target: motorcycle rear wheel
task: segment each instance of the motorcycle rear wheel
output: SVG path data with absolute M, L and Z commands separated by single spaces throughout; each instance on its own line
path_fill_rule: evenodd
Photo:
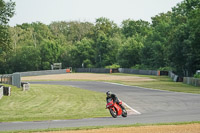
M 110 109 L 110 113 L 113 118 L 116 118 L 117 116 L 117 114 L 116 109 L 114 112 L 113 109 Z

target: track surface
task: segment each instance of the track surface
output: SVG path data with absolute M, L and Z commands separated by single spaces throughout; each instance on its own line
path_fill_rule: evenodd
M 181 93 L 149 89 L 142 88 L 138 87 L 128 86 L 103 82 L 83 81 L 44 81 L 40 82 L 29 82 L 32 84 L 45 84 L 60 85 L 64 85 L 76 87 L 89 90 L 101 92 L 105 92 L 109 90 L 116 94 L 120 99 L 126 103 L 131 107 L 141 113 L 140 115 L 131 115 L 126 118 L 119 117 L 115 119 L 110 117 L 111 118 L 93 118 L 89 119 L 67 120 L 61 120 L 30 122 L 16 122 L 0 123 L 0 131 L 11 130 L 41 129 L 54 128 L 71 127 L 92 126 L 115 125 L 122 125 L 140 123 L 160 123 L 169 122 L 196 121 L 200 121 L 200 95 L 196 94 Z

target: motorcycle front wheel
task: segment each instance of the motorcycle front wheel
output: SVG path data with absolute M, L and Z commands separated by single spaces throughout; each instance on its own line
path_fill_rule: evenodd
M 123 117 L 127 117 L 127 112 L 125 108 L 121 105 L 122 111 L 122 115 Z
M 117 116 L 117 114 L 116 109 L 114 112 L 113 109 L 110 109 L 110 113 L 113 118 L 116 118 Z

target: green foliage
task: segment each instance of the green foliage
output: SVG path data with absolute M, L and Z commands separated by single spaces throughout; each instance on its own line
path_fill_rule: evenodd
M 117 57 L 119 65 L 124 68 L 130 68 L 130 67 L 140 63 L 141 55 L 141 51 L 143 47 L 143 43 L 141 41 L 137 41 L 136 38 L 128 38 L 126 42 L 123 44 L 119 50 Z
M 172 70 L 181 76 L 193 76 L 196 70 L 200 70 L 200 36 L 200 0 L 184 0 L 171 9 L 173 10 L 166 13 L 161 13 L 155 16 L 152 16 L 152 23 L 141 20 L 133 20 L 129 19 L 123 21 L 121 26 L 119 27 L 112 21 L 105 17 L 97 18 L 95 24 L 87 22 L 72 21 L 68 22 L 63 21 L 59 22 L 54 22 L 49 25 L 46 25 L 40 22 L 34 22 L 30 24 L 26 23 L 12 27 L 6 25 L 9 20 L 13 15 L 14 11 L 14 3 L 0 0 L 0 24 L 0 65 L 1 63 L 0 72 L 2 73 L 6 73 L 18 71 L 33 70 L 50 69 L 50 64 L 57 62 L 61 62 L 64 67 L 101 67 L 112 66 L 112 64 L 118 64 L 123 67 L 138 69 Z M 29 61 L 34 64 L 31 68 L 29 63 L 21 63 L 22 59 L 31 60 L 35 53 L 40 56 L 34 56 L 35 62 Z M 31 47 L 30 51 L 25 47 Z M 22 48 L 25 48 L 27 52 L 23 51 Z M 20 62 L 16 65 L 16 61 Z
M 120 68 L 120 65 L 116 64 L 111 64 L 113 65 L 106 66 L 104 67 L 109 69 L 114 68 L 112 69 Z
M 142 51 L 142 64 L 143 64 L 154 69 L 158 69 L 160 67 L 169 66 L 168 55 L 169 54 L 168 47 L 168 36 L 170 32 L 171 16 L 171 12 L 165 13 L 167 14 L 162 13 L 153 17 L 152 18 L 152 34 L 149 35 L 146 39 L 145 44 L 144 42 L 144 47 Z
M 161 67 L 157 70 L 164 71 L 173 71 L 173 68 L 171 67 Z
M 200 74 L 194 74 L 194 78 L 200 78 Z
M 13 17 L 14 13 L 15 3 L 11 1 L 9 2 L 4 2 L 4 0 L 0 0 L 0 25 L 4 25 L 8 23 L 11 17 Z
M 8 61 L 10 65 L 9 68 L 13 68 L 15 70 L 9 70 L 15 72 L 28 71 L 32 71 L 39 70 L 40 65 L 41 61 L 40 53 L 39 49 L 37 49 L 32 46 L 33 47 L 28 46 L 24 46 L 22 47 L 17 49 L 16 54 L 12 53 L 11 53 Z
M 40 53 L 41 51 L 40 55 L 42 64 L 41 68 L 42 66 L 42 69 L 47 70 L 45 69 L 49 69 L 51 68 L 50 65 L 51 64 L 58 62 L 60 62 L 58 60 L 60 56 L 60 53 L 61 49 L 60 45 L 56 43 L 53 41 L 47 40 L 43 40 L 41 44 Z
M 0 62 L 1 66 L 0 69 L 0 73 L 5 73 L 7 72 L 6 68 L 7 64 L 7 52 L 8 54 L 11 49 L 10 42 L 10 34 L 8 30 L 8 26 L 7 25 L 10 19 L 14 14 L 14 11 L 15 3 L 11 1 L 9 2 L 4 2 L 4 0 L 0 0 Z
M 136 21 L 128 19 L 129 20 L 124 20 L 122 23 L 122 32 L 125 36 L 126 38 L 134 36 L 137 34 L 141 35 L 142 36 L 146 36 L 150 33 L 151 29 L 151 27 L 149 23 L 149 22 L 141 20 Z
M 93 44 L 94 44 L 93 40 L 85 38 L 75 44 L 74 48 L 73 46 L 70 52 L 72 60 L 71 64 L 73 68 L 74 67 L 82 67 L 82 63 L 84 66 L 85 67 L 93 66 L 94 62 L 94 58 L 95 52 L 93 48 Z
M 184 0 L 183 2 L 173 9 L 172 18 L 172 25 L 173 29 L 171 33 L 170 40 L 171 41 L 169 49 L 170 49 L 170 60 L 172 63 L 172 65 L 180 75 L 192 76 L 195 72 L 197 70 L 200 68 L 200 66 L 198 62 L 200 62 L 200 48 L 199 41 L 200 31 L 199 33 L 200 27 L 200 19 L 199 15 L 200 11 L 200 1 L 198 0 Z
M 152 68 L 148 68 L 150 67 L 143 65 L 145 64 L 136 64 L 136 65 L 131 67 L 131 69 L 142 70 L 150 70 Z

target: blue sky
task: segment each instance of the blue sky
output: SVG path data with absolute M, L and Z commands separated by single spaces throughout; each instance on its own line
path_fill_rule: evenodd
M 14 17 L 10 20 L 9 25 L 14 26 L 17 24 L 30 23 L 38 21 L 47 24 L 49 24 L 54 21 L 83 21 L 83 22 L 87 21 L 95 23 L 95 19 L 100 17 L 104 17 L 108 18 L 116 23 L 120 25 L 123 20 L 130 19 L 137 20 L 142 19 L 151 22 L 151 17 L 164 12 L 170 11 L 172 7 L 176 6 L 176 4 L 184 0 L 11 0 L 16 2 L 16 13 Z M 4 0 L 7 1 L 9 0 Z

